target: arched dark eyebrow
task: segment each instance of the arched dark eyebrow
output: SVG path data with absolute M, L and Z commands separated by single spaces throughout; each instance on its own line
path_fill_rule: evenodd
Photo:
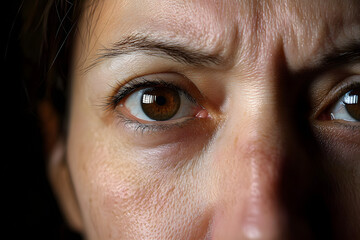
M 88 70 L 98 64 L 105 59 L 112 58 L 120 56 L 139 52 L 140 53 L 151 56 L 155 56 L 165 58 L 169 58 L 177 62 L 184 64 L 198 66 L 220 65 L 224 62 L 220 55 L 213 54 L 190 49 L 185 46 L 175 42 L 165 42 L 164 40 L 160 40 L 156 38 L 152 38 L 148 36 L 144 36 L 136 34 L 128 36 L 121 40 L 115 43 L 109 48 L 104 48 L 100 50 L 98 56 L 95 60 L 87 69 Z

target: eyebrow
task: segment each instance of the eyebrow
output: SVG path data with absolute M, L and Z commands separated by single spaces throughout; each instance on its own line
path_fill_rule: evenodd
M 314 78 L 334 69 L 338 69 L 345 66 L 353 64 L 360 63 L 360 41 L 352 41 L 343 47 L 339 47 L 335 48 L 329 52 L 324 54 L 321 54 L 315 62 L 291 73 L 290 73 L 294 78 L 306 80 L 309 84 Z
M 225 61 L 220 55 L 203 52 L 199 50 L 190 49 L 182 44 L 174 42 L 169 42 L 148 36 L 144 36 L 139 34 L 134 35 L 130 35 L 115 43 L 109 48 L 104 48 L 100 50 L 97 57 L 86 69 L 86 71 L 92 68 L 98 64 L 103 60 L 136 53 L 141 53 L 149 56 L 153 56 L 171 59 L 182 64 L 207 67 L 211 65 L 222 65 Z M 360 62 L 360 41 L 354 41 L 342 48 L 337 48 L 331 52 L 322 56 L 317 62 L 317 66 L 303 69 L 299 72 L 306 72 L 310 71 L 321 72 L 328 70 L 334 67 L 338 67 L 353 63 Z
M 114 43 L 110 48 L 104 48 L 99 51 L 98 56 L 95 60 L 87 69 L 90 69 L 104 60 L 126 55 L 137 53 L 141 53 L 149 56 L 153 56 L 171 59 L 174 61 L 184 64 L 198 66 L 220 65 L 224 62 L 221 56 L 219 55 L 203 52 L 200 50 L 191 49 L 179 43 L 175 42 L 169 42 L 148 36 L 144 36 L 137 34 L 126 37 L 119 41 Z
M 329 53 L 324 55 L 319 61 L 320 69 L 325 70 L 326 70 L 330 69 L 334 67 L 338 67 L 346 65 L 353 63 L 357 63 L 360 62 L 360 41 L 354 41 L 343 47 L 339 48 L 335 48 L 332 52 Z

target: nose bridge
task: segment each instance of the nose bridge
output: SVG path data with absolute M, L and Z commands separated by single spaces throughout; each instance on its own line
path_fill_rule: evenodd
M 288 156 L 287 148 L 288 140 L 275 108 L 269 99 L 266 106 L 257 106 L 262 112 L 260 115 L 257 113 L 252 114 L 250 110 L 248 114 L 233 114 L 225 123 L 219 138 L 218 147 L 215 152 L 215 163 L 219 171 L 221 172 L 219 182 L 221 194 L 221 209 L 216 214 L 214 226 L 215 235 L 221 239 L 279 239 L 279 234 L 281 234 L 285 216 L 279 198 L 279 189 L 282 171 L 282 167 Z
M 312 168 L 310 156 L 306 150 L 307 144 L 298 138 L 299 132 L 293 122 L 291 109 L 287 109 L 283 106 L 293 106 L 284 102 L 289 95 L 284 91 L 285 87 L 281 85 L 288 76 L 285 56 L 283 50 L 283 40 L 280 33 L 274 31 L 263 37 L 269 41 L 263 41 L 258 54 L 254 54 L 256 61 L 248 62 L 251 69 L 241 69 L 244 73 L 235 69 L 235 77 L 231 78 L 231 93 L 232 99 L 228 102 L 225 110 L 227 117 L 214 141 L 213 161 L 216 178 L 214 185 L 218 192 L 212 228 L 212 239 L 286 239 L 290 234 L 292 239 L 308 239 L 312 237 L 312 227 L 307 221 L 309 216 L 302 213 L 303 200 L 307 198 L 309 194 L 308 190 L 315 175 L 314 171 L 310 174 L 308 170 Z M 291 188 L 291 195 L 287 194 Z

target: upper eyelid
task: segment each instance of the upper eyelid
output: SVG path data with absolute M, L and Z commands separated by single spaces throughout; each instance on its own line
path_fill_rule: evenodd
M 321 104 L 319 108 L 314 112 L 313 118 L 317 119 L 318 118 L 325 112 L 325 113 L 337 103 L 346 93 L 355 88 L 359 88 L 360 86 L 360 81 L 353 81 L 351 82 L 347 82 L 337 86 L 330 91 L 328 95 L 332 96 L 330 97 L 326 97 L 326 99 L 322 101 L 324 102 L 325 100 L 326 104 Z
M 342 80 L 343 81 L 337 81 L 337 83 L 330 88 L 327 92 L 325 96 L 320 102 L 314 109 L 313 114 L 311 114 L 311 118 L 316 119 L 318 118 L 332 106 L 347 92 L 354 88 L 359 87 L 360 87 L 360 76 L 356 75 L 355 76 L 351 76 Z M 353 78 L 357 78 L 354 81 Z
M 336 94 L 336 95 L 335 99 L 333 103 L 343 97 L 346 93 L 355 88 L 356 88 L 360 87 L 360 81 L 355 81 L 351 82 L 348 82 L 343 85 L 339 86 L 336 90 L 335 88 Z
M 170 83 L 162 79 L 154 79 L 150 80 L 145 77 L 141 77 L 141 78 L 134 79 L 128 82 L 122 86 L 114 88 L 114 90 L 112 94 L 106 98 L 105 103 L 105 109 L 115 109 L 118 104 L 124 99 L 132 93 L 142 88 L 159 86 L 168 88 L 173 89 L 182 93 L 187 97 L 187 99 L 196 104 L 196 100 L 188 93 L 186 89 L 184 89 L 173 83 Z

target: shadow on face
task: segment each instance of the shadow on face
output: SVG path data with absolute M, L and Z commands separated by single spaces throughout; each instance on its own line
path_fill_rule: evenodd
M 68 137 L 62 150 L 67 166 L 53 165 L 52 175 L 56 175 L 61 170 L 64 174 L 53 183 L 58 191 L 65 209 L 75 209 L 69 216 L 80 231 L 90 239 L 351 239 L 360 237 L 357 226 L 360 222 L 359 193 L 358 188 L 360 176 L 359 155 L 360 137 L 359 112 L 360 58 L 359 1 L 353 1 L 212 1 L 109 1 L 86 6 L 79 25 L 75 44 Z M 58 184 L 59 179 L 67 179 L 67 184 Z

